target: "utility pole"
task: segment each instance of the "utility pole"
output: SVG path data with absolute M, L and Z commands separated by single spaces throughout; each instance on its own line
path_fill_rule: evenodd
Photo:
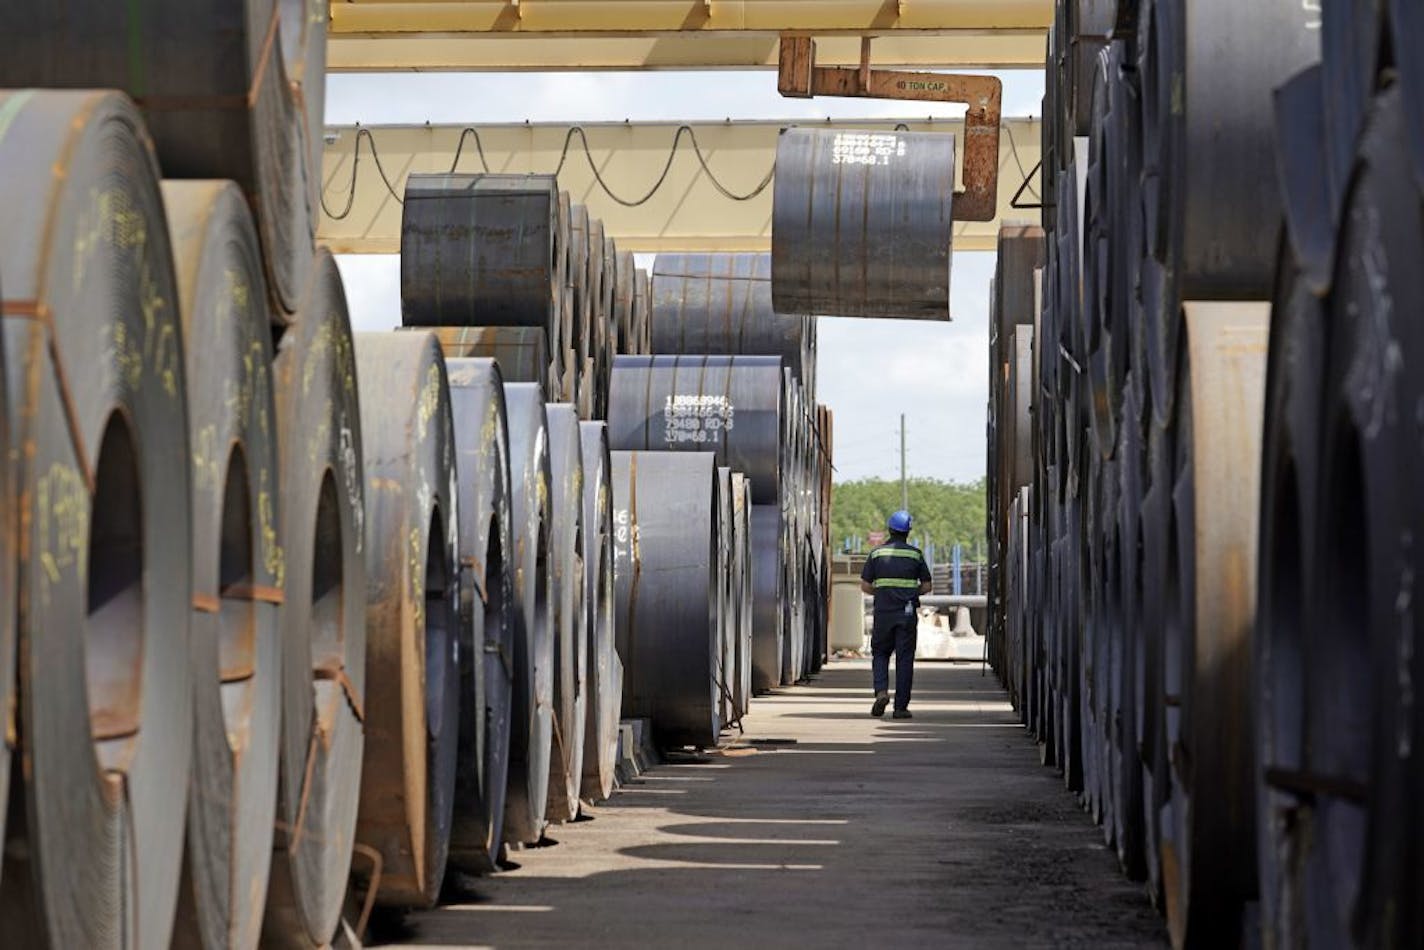
M 902 412 L 900 416 L 900 480 L 903 510 L 908 510 L 908 494 L 906 476 L 906 450 L 905 427 L 905 416 Z

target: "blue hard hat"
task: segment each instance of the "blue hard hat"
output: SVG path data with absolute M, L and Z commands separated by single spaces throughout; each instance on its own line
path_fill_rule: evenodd
M 908 534 L 912 526 L 912 518 L 909 512 L 903 509 L 896 511 L 890 515 L 887 521 L 887 527 L 894 532 Z

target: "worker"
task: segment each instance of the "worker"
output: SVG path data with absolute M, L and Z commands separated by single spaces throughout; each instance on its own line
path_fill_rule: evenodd
M 919 597 L 932 591 L 932 576 L 922 552 L 907 541 L 913 522 L 909 511 L 898 510 L 887 518 L 890 540 L 870 551 L 861 574 L 861 590 L 874 598 L 871 646 L 874 699 L 870 715 L 882 717 L 889 702 L 889 662 L 892 651 L 895 655 L 896 679 L 893 719 L 912 719 L 908 708 L 912 689 L 914 656 L 916 652 Z

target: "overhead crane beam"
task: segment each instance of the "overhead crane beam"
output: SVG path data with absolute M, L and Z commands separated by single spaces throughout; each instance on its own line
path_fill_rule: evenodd
M 744 0 L 519 0 L 331 0 L 328 60 L 332 71 L 359 71 L 740 68 L 775 68 L 778 35 L 787 31 L 819 37 L 818 60 L 826 65 L 854 65 L 858 60 L 858 37 L 878 36 L 875 65 L 971 68 L 1043 67 L 1044 32 L 1052 21 L 1052 0 Z
M 887 131 L 897 127 L 963 136 L 961 120 L 887 120 L 827 123 L 743 121 L 681 125 L 674 123 L 543 124 L 335 127 L 328 130 L 323 172 L 323 211 L 318 238 L 336 253 L 398 253 L 402 194 L 408 173 L 442 171 L 559 172 L 561 186 L 586 205 L 624 249 L 637 251 L 766 250 L 771 246 L 772 192 L 769 182 L 780 130 L 790 124 Z M 1037 217 L 1037 212 L 1011 208 L 1011 197 L 1039 161 L 1040 123 L 1035 118 L 1004 119 L 1000 139 L 998 209 L 993 221 L 955 223 L 954 248 L 961 250 L 993 250 L 999 219 Z M 1036 181 L 1024 192 L 1031 200 Z

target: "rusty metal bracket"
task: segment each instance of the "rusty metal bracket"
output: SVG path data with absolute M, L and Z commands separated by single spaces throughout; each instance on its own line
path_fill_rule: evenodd
M 992 221 L 997 214 L 997 202 L 1002 84 L 996 77 L 874 69 L 870 68 L 870 37 L 863 38 L 859 68 L 815 66 L 815 43 L 811 36 L 783 34 L 779 42 L 778 91 L 785 97 L 808 98 L 818 95 L 921 101 L 965 103 L 968 107 L 964 122 L 963 165 L 963 190 L 954 193 L 953 218 L 963 221 Z

